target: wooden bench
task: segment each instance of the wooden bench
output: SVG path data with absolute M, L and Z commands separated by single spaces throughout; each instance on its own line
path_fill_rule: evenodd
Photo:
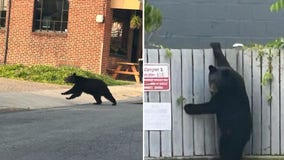
M 138 67 L 138 63 L 122 62 L 117 62 L 117 66 L 116 69 L 106 69 L 111 72 L 112 72 L 112 76 L 115 80 L 120 74 L 123 75 L 130 75 L 134 76 L 135 79 L 138 84 L 140 81 L 139 76 L 139 72 L 138 72 L 136 67 Z

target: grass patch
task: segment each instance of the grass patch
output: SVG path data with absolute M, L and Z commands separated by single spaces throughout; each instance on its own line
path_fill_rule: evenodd
M 107 75 L 94 74 L 94 73 L 81 69 L 77 67 L 73 67 L 67 66 L 57 67 L 41 65 L 26 66 L 19 64 L 15 64 L 17 65 L 0 65 L 0 77 L 25 80 L 30 81 L 47 83 L 58 84 L 67 84 L 64 82 L 64 78 L 74 73 L 75 73 L 80 76 L 91 78 L 94 78 L 103 80 L 106 84 L 111 86 L 114 85 L 125 85 L 133 83 L 131 82 L 119 80 L 115 80 L 111 77 Z

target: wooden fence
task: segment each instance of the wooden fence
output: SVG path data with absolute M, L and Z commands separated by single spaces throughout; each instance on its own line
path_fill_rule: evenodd
M 219 132 L 214 115 L 196 115 L 192 116 L 185 113 L 182 106 L 186 103 L 200 103 L 210 100 L 210 94 L 208 88 L 208 65 L 215 64 L 212 49 L 171 49 L 172 56 L 167 58 L 165 50 L 149 49 L 144 52 L 144 63 L 168 63 L 170 67 L 171 87 L 171 91 L 161 92 L 145 92 L 144 97 L 144 102 L 170 102 L 172 111 L 172 131 L 144 131 L 144 155 L 146 158 L 157 157 L 175 157 L 214 156 L 218 154 L 218 142 Z M 223 52 L 232 67 L 240 73 L 244 79 L 251 106 L 251 110 L 253 118 L 253 129 L 252 136 L 245 148 L 244 154 L 249 155 L 284 155 L 284 106 L 284 77 L 283 72 L 284 70 L 284 50 L 271 50 L 274 54 L 272 61 L 273 70 L 272 68 L 273 80 L 266 85 L 262 85 L 262 78 L 269 66 L 267 58 L 257 59 L 258 52 L 251 50 L 246 50 L 224 49 Z M 186 101 L 182 104 L 178 104 L 176 100 L 183 96 Z

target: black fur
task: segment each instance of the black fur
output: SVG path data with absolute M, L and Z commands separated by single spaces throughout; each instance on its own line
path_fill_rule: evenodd
M 240 74 L 233 70 L 226 59 L 222 53 L 221 46 L 219 43 L 211 43 L 211 46 L 213 49 L 214 56 L 217 62 L 217 67 L 210 65 L 209 68 L 209 85 L 212 96 L 209 102 L 201 104 L 186 104 L 184 108 L 187 114 L 207 114 L 209 113 L 216 114 L 218 125 L 221 131 L 221 137 L 219 146 L 220 156 L 222 160 L 240 160 L 242 156 L 243 149 L 245 145 L 249 139 L 251 134 L 252 124 L 252 120 L 250 111 L 249 100 L 246 92 L 245 85 L 243 79 Z
M 86 77 L 77 76 L 74 72 L 74 74 L 64 79 L 66 83 L 74 83 L 74 86 L 69 90 L 61 94 L 64 95 L 72 94 L 71 96 L 66 98 L 67 99 L 72 99 L 78 97 L 84 92 L 93 96 L 96 101 L 95 105 L 96 104 L 100 104 L 102 103 L 101 98 L 101 96 L 103 96 L 107 99 L 112 102 L 112 105 L 116 105 L 117 104 L 115 99 L 112 95 L 106 84 L 101 80 L 97 79 L 85 78 Z

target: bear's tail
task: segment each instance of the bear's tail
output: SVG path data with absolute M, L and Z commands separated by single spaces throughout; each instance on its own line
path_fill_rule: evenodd
M 212 47 L 215 59 L 216 59 L 217 65 L 218 66 L 222 66 L 231 67 L 230 65 L 226 59 L 223 53 L 222 54 L 221 44 L 218 42 L 214 42 L 210 43 L 211 48 Z

